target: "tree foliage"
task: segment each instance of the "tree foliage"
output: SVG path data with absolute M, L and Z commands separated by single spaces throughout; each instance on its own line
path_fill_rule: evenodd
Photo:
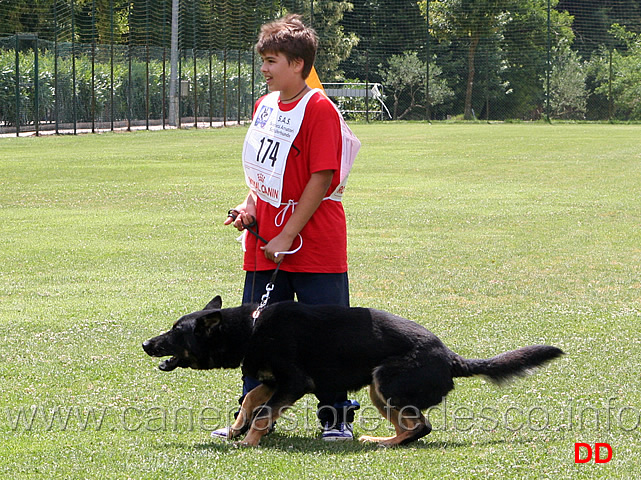
M 611 106 L 617 115 L 640 115 L 637 70 L 638 45 L 635 35 L 641 34 L 641 2 L 635 0 L 464 0 L 225 0 L 180 0 L 179 48 L 188 57 L 207 55 L 202 51 L 219 52 L 223 58 L 238 58 L 252 49 L 260 24 L 289 12 L 298 12 L 319 32 L 320 48 L 316 66 L 324 82 L 340 82 L 347 78 L 362 82 L 381 82 L 395 104 L 397 117 L 419 116 L 428 105 L 435 118 L 464 113 L 465 118 L 539 118 L 548 102 L 553 116 L 590 119 L 602 118 Z M 134 46 L 133 53 L 141 58 L 146 47 L 170 47 L 171 0 L 0 0 L 0 45 L 9 50 L 17 45 L 13 34 L 37 33 L 41 50 L 51 48 L 47 41 L 57 40 L 60 55 L 68 55 L 70 41 L 76 41 L 76 53 L 89 51 L 88 45 L 96 44 L 104 56 L 104 45 Z M 21 53 L 34 48 L 35 42 L 25 35 L 18 43 Z M 443 87 L 448 94 L 439 97 L 438 91 Z M 425 78 L 428 58 L 430 78 Z
M 342 74 L 339 66 L 342 61 L 349 57 L 353 49 L 360 41 L 354 32 L 347 33 L 341 22 L 345 13 L 353 10 L 353 4 L 346 1 L 325 1 L 315 3 L 313 26 L 319 36 L 319 50 L 317 58 L 316 67 L 319 71 L 328 72 L 324 81 L 330 82 Z
M 341 23 L 358 38 L 358 44 L 354 48 L 348 62 L 344 63 L 342 67 L 347 78 L 362 78 L 364 74 L 370 75 L 370 81 L 381 81 L 377 69 L 369 67 L 385 63 L 391 55 L 401 55 L 407 51 L 417 52 L 419 56 L 425 59 L 424 52 L 427 39 L 427 25 L 416 0 L 350 0 L 354 7 L 346 12 Z
M 441 40 L 450 40 L 454 38 L 467 38 L 467 78 L 465 98 L 464 119 L 473 119 L 472 104 L 472 96 L 476 70 L 475 63 L 477 49 L 482 38 L 486 38 L 499 33 L 509 19 L 506 8 L 509 2 L 498 0 L 433 0 L 430 4 L 430 27 L 435 37 Z M 424 1 L 426 14 L 427 12 L 427 0 Z
M 611 99 L 614 107 L 613 118 L 623 119 L 628 118 L 641 118 L 641 34 L 630 32 L 620 25 L 614 24 L 609 32 L 615 39 L 624 45 L 624 49 L 613 49 L 612 51 L 602 50 L 599 55 L 593 58 L 592 66 L 598 85 L 595 92 Z M 617 75 L 611 75 L 614 70 Z
M 393 101 L 392 119 L 404 119 L 417 109 L 423 109 L 427 107 L 421 100 L 425 98 L 424 91 L 426 85 L 427 71 L 427 65 L 419 59 L 416 52 L 406 52 L 401 55 L 393 55 L 387 60 L 386 65 L 379 65 L 379 74 L 387 90 L 392 92 Z M 454 94 L 448 86 L 446 80 L 440 77 L 442 70 L 436 65 L 432 65 L 430 69 L 429 96 L 431 105 L 440 105 Z M 402 96 L 409 97 L 409 102 L 406 103 L 404 111 L 399 113 L 400 100 Z
M 497 56 L 510 65 L 522 64 L 521 50 L 541 53 L 540 62 L 544 57 L 547 30 L 547 0 L 430 0 L 428 9 L 428 0 L 422 0 L 421 7 L 425 15 L 429 15 L 429 23 L 432 34 L 441 42 L 459 42 L 464 43 L 467 53 L 466 57 L 467 67 L 464 108 L 464 119 L 472 119 L 474 115 L 472 102 L 477 72 L 477 56 L 479 48 L 492 49 L 485 52 L 485 56 Z M 555 44 L 572 37 L 569 15 L 558 11 L 552 11 L 551 21 L 555 34 L 552 39 Z M 537 79 L 536 75 L 524 76 L 519 80 L 525 81 L 529 78 Z M 519 91 L 527 92 L 531 89 L 523 88 Z M 556 4 L 558 0 L 552 0 L 552 5 Z M 486 78 L 491 74 L 487 71 Z M 496 65 L 502 65 L 502 60 Z
M 598 53 L 602 46 L 613 47 L 625 47 L 625 43 L 612 34 L 611 26 L 615 24 L 621 25 L 631 32 L 641 33 L 641 3 L 637 0 L 559 0 L 557 8 L 562 11 L 567 11 L 574 19 L 572 27 L 576 37 L 573 47 L 584 59 L 588 59 L 594 51 Z
M 550 80 L 550 115 L 555 118 L 564 119 L 585 119 L 588 92 L 586 86 L 586 77 L 587 73 L 586 62 L 582 61 L 578 53 L 570 49 L 568 45 L 561 45 L 553 51 L 554 62 L 551 69 Z

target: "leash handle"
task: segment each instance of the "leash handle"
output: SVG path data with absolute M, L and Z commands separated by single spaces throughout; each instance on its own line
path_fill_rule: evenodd
M 228 217 L 233 219 L 231 220 L 236 220 L 240 212 L 234 209 L 230 209 L 229 211 L 228 209 Z M 252 221 L 248 224 L 242 223 L 243 227 L 246 229 L 255 227 L 257 225 L 256 218 L 252 216 L 251 215 Z
M 252 220 L 249 224 L 242 224 L 243 228 L 252 234 L 261 241 L 266 244 L 270 242 L 269 241 L 260 236 L 257 228 L 254 231 L 253 227 L 257 227 L 257 222 L 255 217 L 251 216 Z M 300 233 L 297 235 L 300 241 L 300 243 L 298 247 L 292 250 L 275 252 L 275 257 L 282 255 L 287 255 L 297 253 L 302 247 L 303 243 L 303 239 Z M 228 217 L 236 220 L 240 212 L 234 209 L 230 209 L 228 212 Z
M 249 224 L 242 223 L 242 227 L 253 235 L 259 240 L 266 244 L 269 243 L 268 241 L 258 234 L 257 223 L 255 216 L 251 216 L 252 220 Z M 234 209 L 230 209 L 228 212 L 228 217 L 236 220 L 240 212 Z M 256 228 L 254 231 L 254 226 Z

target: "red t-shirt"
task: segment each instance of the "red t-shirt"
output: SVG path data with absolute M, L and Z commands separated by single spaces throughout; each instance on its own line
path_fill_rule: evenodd
M 340 121 L 337 111 L 327 98 L 320 93 L 315 93 L 310 99 L 307 105 L 300 130 L 295 139 L 288 155 L 283 181 L 282 203 L 292 200 L 298 202 L 313 173 L 325 170 L 334 170 L 334 175 L 326 196 L 333 192 L 340 182 L 340 170 L 342 143 Z M 347 271 L 347 242 L 345 214 L 341 202 L 324 199 L 300 233 L 303 239 L 302 248 L 294 254 L 286 255 L 281 264 L 280 270 L 292 272 L 323 273 L 343 273 Z M 274 238 L 282 229 L 292 214 L 291 206 L 277 228 L 275 218 L 285 207 L 275 207 L 258 198 L 256 208 L 256 216 L 260 235 L 267 240 Z M 243 268 L 248 271 L 272 270 L 276 267 L 275 263 L 265 258 L 264 253 L 259 247 L 265 245 L 250 234 L 246 234 L 246 249 Z M 283 104 L 279 102 L 279 106 L 282 111 L 291 111 L 298 103 Z M 291 246 L 292 250 L 299 246 L 301 240 L 297 237 Z

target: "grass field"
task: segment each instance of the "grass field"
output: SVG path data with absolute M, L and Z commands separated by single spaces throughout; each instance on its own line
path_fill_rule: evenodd
M 233 231 L 221 225 L 227 210 L 245 194 L 239 159 L 244 129 L 0 139 L 0 477 L 13 479 L 326 478 L 516 478 L 638 478 L 641 443 L 641 335 L 641 126 L 616 125 L 473 125 L 409 124 L 354 125 L 363 145 L 346 192 L 352 305 L 384 308 L 425 325 L 464 357 L 485 357 L 531 343 L 549 343 L 563 348 L 568 355 L 532 376 L 501 390 L 478 379 L 460 379 L 446 403 L 428 413 L 436 431 L 414 445 L 388 450 L 360 444 L 323 444 L 317 437 L 313 396 L 306 397 L 280 422 L 277 432 L 265 438 L 257 450 L 211 440 L 209 431 L 226 423 L 239 392 L 239 370 L 160 372 L 139 344 L 169 327 L 180 315 L 202 307 L 217 293 L 229 307 L 238 304 L 242 282 L 241 253 Z M 373 411 L 365 389 L 353 395 L 364 405 L 355 425 L 356 434 L 387 434 L 389 428 Z M 610 444 L 614 455 L 608 464 L 574 464 L 575 442 Z

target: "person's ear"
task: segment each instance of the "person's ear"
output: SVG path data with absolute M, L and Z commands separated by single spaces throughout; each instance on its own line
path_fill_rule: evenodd
M 291 62 L 295 72 L 301 74 L 304 68 L 304 60 L 301 58 L 296 58 Z

